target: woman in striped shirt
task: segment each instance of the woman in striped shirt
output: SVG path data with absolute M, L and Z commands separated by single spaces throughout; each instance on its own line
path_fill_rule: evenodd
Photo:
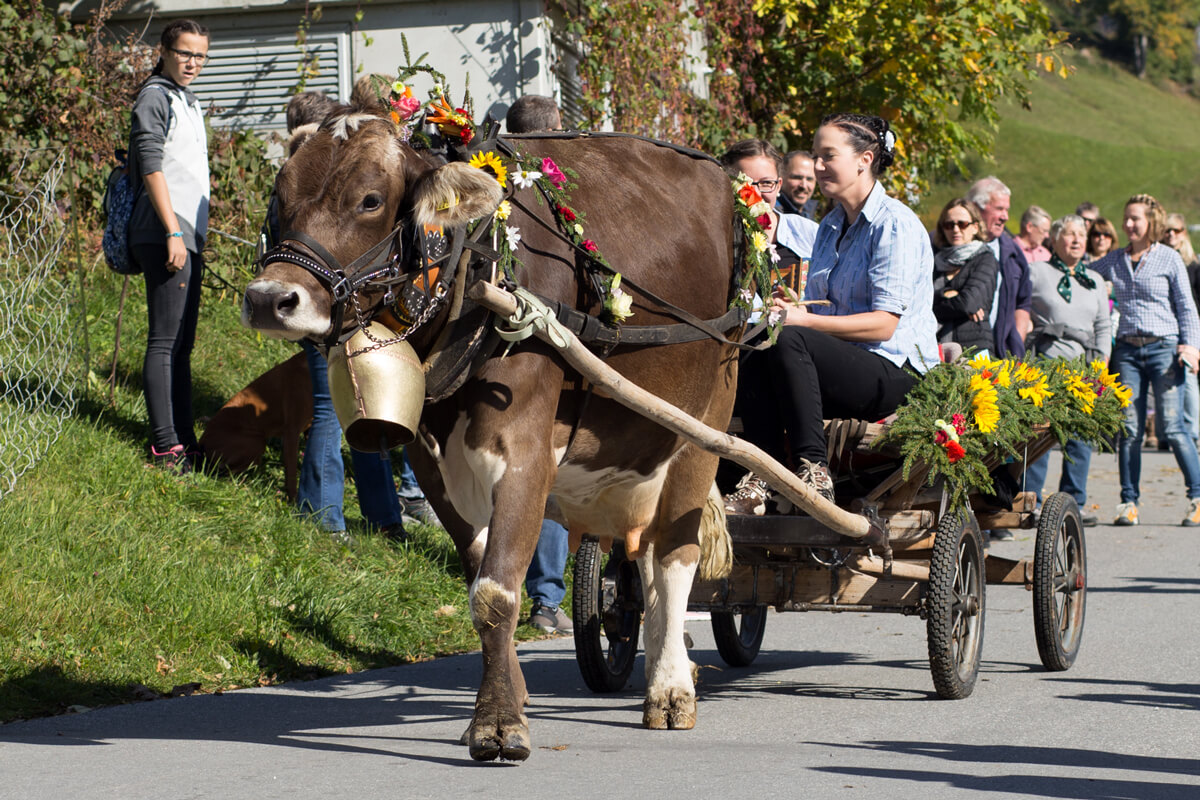
M 1126 409 L 1125 426 L 1119 442 L 1118 461 L 1121 484 L 1121 499 L 1114 525 L 1137 525 L 1139 520 L 1138 507 L 1141 460 L 1141 434 L 1145 425 L 1147 395 L 1152 388 L 1167 439 L 1184 476 L 1190 503 L 1181 525 L 1200 526 L 1200 460 L 1195 443 L 1185 430 L 1182 419 L 1182 401 L 1185 373 L 1196 373 L 1200 354 L 1200 321 L 1182 259 L 1172 248 L 1160 243 L 1166 216 L 1163 208 L 1151 195 L 1141 194 L 1131 197 L 1124 208 L 1124 227 L 1130 245 L 1088 265 L 1111 283 L 1121 311 L 1112 358 L 1112 368 L 1133 392 L 1133 403 Z

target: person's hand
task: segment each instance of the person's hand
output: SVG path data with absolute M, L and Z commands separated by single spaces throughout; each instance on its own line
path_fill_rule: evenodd
M 802 325 L 806 324 L 809 313 L 805 306 L 797 304 L 790 299 L 791 292 L 786 292 L 781 288 L 776 288 L 773 294 L 769 311 L 774 314 L 779 314 L 784 325 Z
M 1023 309 L 1016 309 L 1014 316 L 1016 330 L 1022 341 L 1032 332 L 1034 326 L 1030 312 Z
M 166 266 L 168 270 L 173 273 L 182 269 L 186 263 L 187 259 L 187 251 L 182 238 L 178 236 L 167 237 L 167 250 L 168 256 Z
M 1185 365 L 1189 372 L 1196 374 L 1200 365 L 1200 349 L 1190 345 L 1180 344 L 1177 347 L 1178 357 Z
M 981 307 L 975 312 L 971 315 L 970 319 L 976 323 L 981 322 L 985 319 L 987 315 Z

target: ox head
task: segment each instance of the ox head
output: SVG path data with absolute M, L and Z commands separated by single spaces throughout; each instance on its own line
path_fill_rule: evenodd
M 363 278 L 381 266 L 397 267 L 400 272 L 413 267 L 409 254 L 401 253 L 401 228 L 408 223 L 454 227 L 493 212 L 503 195 L 492 175 L 462 163 L 438 164 L 401 141 L 391 121 L 374 114 L 351 112 L 335 115 L 291 145 L 292 154 L 277 178 L 276 189 L 283 243 L 265 258 L 262 272 L 246 287 L 241 318 L 246 326 L 280 338 L 330 340 L 357 323 L 353 315 L 342 315 L 346 301 L 357 301 L 363 311 L 373 306 L 384 293 Z

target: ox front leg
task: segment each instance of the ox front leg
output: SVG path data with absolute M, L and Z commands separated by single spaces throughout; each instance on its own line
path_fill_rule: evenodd
M 650 729 L 692 729 L 696 721 L 695 666 L 688 657 L 685 644 L 683 623 L 697 562 L 697 548 L 682 547 L 660 554 L 660 546 L 652 545 L 638 562 L 642 578 L 645 607 L 644 640 L 647 687 L 644 703 L 643 726 Z
M 524 760 L 530 755 L 531 743 L 527 719 L 523 711 L 528 695 L 513 640 L 520 612 L 520 588 L 537 542 L 546 495 L 511 481 L 502 481 L 497 486 L 495 507 L 478 576 L 470 588 L 470 605 L 473 623 L 480 636 L 484 662 L 484 671 L 467 740 L 472 758 L 479 760 Z

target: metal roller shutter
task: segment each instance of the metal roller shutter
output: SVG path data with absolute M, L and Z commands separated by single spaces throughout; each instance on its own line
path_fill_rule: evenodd
M 219 127 L 250 128 L 257 130 L 282 129 L 286 127 L 285 106 L 296 86 L 299 76 L 297 69 L 302 57 L 293 32 L 272 35 L 246 36 L 213 35 L 210 62 L 191 86 L 212 110 L 212 125 Z M 307 81 L 305 89 L 320 91 L 343 101 L 349 97 L 349 33 L 345 31 L 319 32 L 309 31 L 307 49 L 319 57 L 320 75 Z

